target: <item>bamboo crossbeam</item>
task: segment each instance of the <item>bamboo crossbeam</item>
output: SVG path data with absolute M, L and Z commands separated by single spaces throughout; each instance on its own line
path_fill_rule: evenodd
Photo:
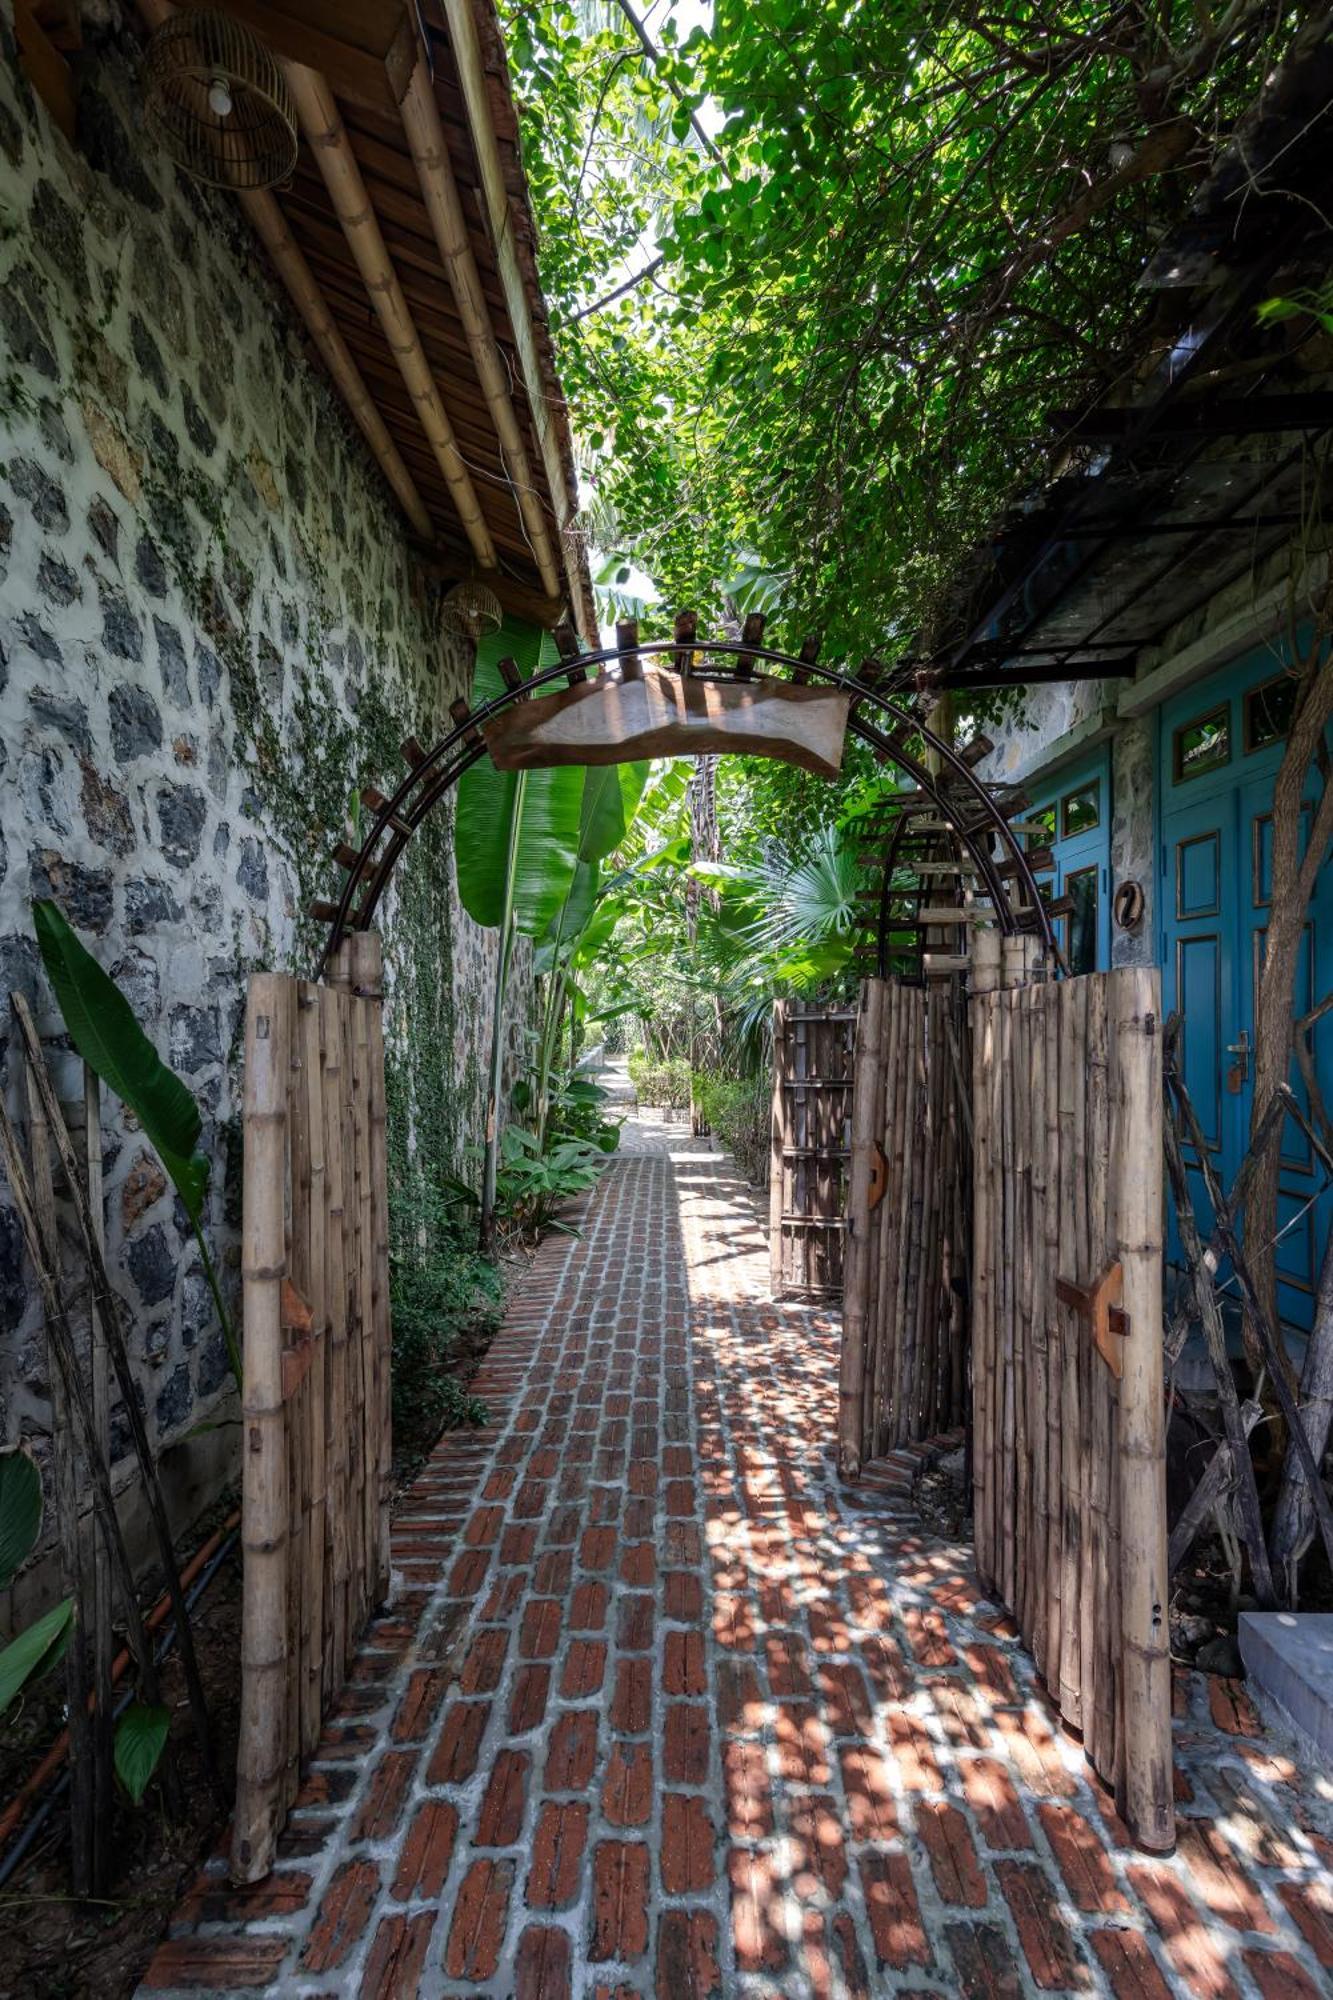
M 553 598 L 561 593 L 563 581 L 538 488 L 512 404 L 510 378 L 499 349 L 472 247 L 425 56 L 417 64 L 399 109 L 428 214 L 527 535 L 533 549 L 544 588 Z
M 448 486 L 457 513 L 478 562 L 487 570 L 498 569 L 498 554 L 385 242 L 333 94 L 323 76 L 301 64 L 284 60 L 283 67 L 305 139 L 318 166 L 344 234 L 428 442 Z

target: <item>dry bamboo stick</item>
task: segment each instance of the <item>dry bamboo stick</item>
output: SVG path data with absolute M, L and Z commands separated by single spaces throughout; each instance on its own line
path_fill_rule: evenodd
M 99 1894 L 112 1877 L 111 1853 L 115 1791 L 113 1732 L 114 1587 L 111 1556 L 105 1533 L 94 1515 L 92 1530 L 93 1610 L 91 1643 L 93 1692 L 94 1892 Z M 84 1122 L 87 1201 L 93 1231 L 100 1253 L 105 1257 L 105 1208 L 103 1177 L 100 1081 L 94 1070 L 84 1062 Z M 96 1450 L 109 1466 L 111 1447 L 111 1384 L 106 1332 L 102 1315 L 94 1301 L 90 1309 L 90 1386 Z
M 377 1574 L 380 1541 L 379 1520 L 381 1492 L 379 1449 L 381 1433 L 381 1371 L 373 1295 L 374 1234 L 371 1124 L 372 1094 L 370 1071 L 369 1002 L 358 993 L 362 933 L 351 939 L 352 1014 L 354 1037 L 354 1074 L 353 1097 L 356 1116 L 355 1184 L 357 1200 L 357 1278 L 360 1301 L 363 1401 L 356 1420 L 363 1439 L 363 1566 L 362 1588 L 363 1620 L 378 1601 Z
M 70 1741 L 69 1774 L 70 1884 L 76 1897 L 102 1892 L 103 1884 L 94 1884 L 94 1749 L 92 1724 L 88 1709 L 89 1677 L 85 1624 L 91 1593 L 87 1590 L 80 1521 L 78 1443 L 50 1323 L 47 1328 L 48 1378 L 52 1419 L 52 1468 L 64 1587 L 72 1605 L 68 1641 L 63 1662 Z M 40 1230 L 50 1246 L 60 1245 L 51 1161 L 51 1139 L 46 1112 L 30 1058 L 26 1070 L 32 1189 Z
M 302 1695 L 312 1636 L 309 1625 L 311 1599 L 306 1584 L 305 1559 L 308 1525 L 302 1461 L 308 1462 L 308 1441 L 303 1431 L 307 1404 L 300 1387 L 289 1388 L 284 1376 L 284 1450 L 288 1481 L 287 1662 L 286 1685 L 286 1757 L 284 1781 L 284 1809 L 290 1806 L 300 1786 Z M 289 1058 L 287 1080 L 288 1149 L 287 1270 L 289 1280 L 302 1302 L 309 1299 L 309 1211 L 310 1189 L 308 1114 L 303 1072 L 304 1051 L 297 980 L 287 980 Z M 292 1326 L 283 1326 L 284 1361 L 299 1334 Z
M 1127 1323 L 1120 1388 L 1121 1536 L 1126 1824 L 1138 1843 L 1155 1852 L 1174 1846 L 1164 1427 L 1162 1367 L 1162 1138 L 1160 977 L 1155 969 L 1125 968 L 1109 975 L 1114 1058 L 1116 1251 L 1123 1270 L 1123 1300 Z
M 1031 1499 L 1030 1472 L 1027 1455 L 1028 1346 L 1030 1336 L 1029 1301 L 1031 1278 L 1029 1224 L 1031 1161 L 1031 1132 L 1030 1063 L 1028 1045 L 1028 989 L 1022 985 L 1012 997 L 1011 1050 L 1013 1101 L 1012 1165 L 1015 1231 L 1011 1259 L 1014 1275 L 1015 1570 L 1014 1610 L 1025 1645 L 1031 1650 L 1032 1636 L 1029 1565 L 1030 1538 L 1028 1516 Z
M 28 1005 L 21 995 L 14 994 L 10 1000 L 29 1065 L 29 1074 L 45 1106 L 48 1127 L 65 1176 L 85 1259 L 89 1268 L 94 1309 L 103 1317 L 110 1356 L 125 1410 L 166 1585 L 172 1599 L 193 1727 L 210 1784 L 220 1797 L 221 1789 L 212 1754 L 207 1709 L 157 1465 L 150 1446 L 119 1318 L 119 1301 L 112 1287 L 67 1130 L 42 1059 L 40 1042 Z M 84 1441 L 85 1459 L 94 1447 L 91 1438 Z
M 870 1456 L 877 1457 L 886 1448 L 892 1433 L 889 1426 L 890 1370 L 893 1354 L 897 1259 L 901 1251 L 898 1210 L 902 1166 L 900 1131 L 906 1082 L 901 1056 L 904 992 L 898 982 L 890 982 L 885 997 L 884 1046 L 885 1102 L 884 1140 L 886 1152 L 885 1189 L 880 1211 L 873 1338 L 873 1364 L 870 1376 L 871 1418 Z
M 1030 1643 L 1038 1671 L 1044 1674 L 1048 1631 L 1046 1594 L 1048 1525 L 1047 1462 L 1049 1380 L 1045 1299 L 1049 1283 L 1046 1266 L 1046 1219 L 1047 1197 L 1045 1026 L 1050 987 L 1043 983 L 1031 988 L 1028 1011 L 1028 1051 L 1031 1093 L 1029 1242 L 1030 1246 L 1028 1413 L 1027 1421 L 1030 1468 L 1030 1539 L 1027 1557 Z
M 360 1225 L 361 1221 L 358 1083 L 354 1005 L 349 992 L 341 1011 L 343 1042 L 344 1265 L 347 1300 L 347 1396 L 346 1413 L 349 1453 L 348 1530 L 349 1539 L 347 1659 L 341 1671 L 345 1675 L 365 1617 L 366 1529 L 365 1334 L 362 1313 Z
M 904 1352 L 909 1336 L 909 1274 L 911 1254 L 910 1225 L 919 1114 L 915 1042 L 919 990 L 905 987 L 900 992 L 900 1036 L 897 1057 L 901 1070 L 903 1094 L 898 1129 L 895 1135 L 896 1207 L 894 1230 L 893 1289 L 890 1296 L 885 1357 L 887 1412 L 891 1422 L 890 1441 L 895 1447 L 902 1442 L 901 1418 Z
M 147 1704 L 159 1704 L 161 1691 L 153 1654 L 138 1601 L 134 1575 L 119 1524 L 107 1461 L 98 1453 L 92 1401 L 78 1367 L 77 1351 L 59 1283 L 59 1246 L 43 1226 L 13 1128 L 0 1091 L 0 1147 L 28 1253 L 36 1273 L 48 1332 L 54 1341 L 57 1365 L 91 1480 L 93 1505 L 111 1554 L 129 1646 L 135 1662 L 141 1696 Z M 176 1818 L 184 1805 L 178 1771 L 169 1745 L 162 1766 L 163 1791 L 169 1812 Z
M 872 1182 L 878 1183 L 879 1152 L 876 1118 L 881 1073 L 881 1035 L 884 982 L 869 978 L 861 983 L 857 1018 L 847 1212 L 849 1225 L 845 1256 L 842 1334 L 840 1360 L 838 1443 L 840 1474 L 847 1480 L 860 1476 L 865 1403 L 866 1310 L 871 1248 L 877 1234 L 878 1217 L 870 1206 Z
M 282 1382 L 282 1281 L 285 1274 L 289 1033 L 286 976 L 262 973 L 251 976 L 247 1005 L 244 1107 L 246 1145 L 242 1249 L 244 1341 L 242 1537 L 245 1559 L 242 1641 L 241 1719 L 230 1868 L 237 1882 L 257 1881 L 269 1872 L 281 1819 L 286 1747 L 288 1488 Z
M 1007 985 L 1000 1003 L 999 1082 L 1000 1090 L 1001 1184 L 997 1192 L 997 1211 L 1002 1229 L 997 1261 L 999 1266 L 1001 1391 L 1000 1440 L 1004 1471 L 1000 1497 L 1001 1559 L 1000 1579 L 1004 1600 L 1013 1609 L 1017 1605 L 1016 1544 L 1016 1503 L 1018 1478 L 1015 1399 L 1017 1366 L 1015 1311 L 1015 1253 L 1017 1180 L 1015 1154 L 1015 1082 L 1013 1056 L 1014 987 Z M 1009 950 L 1004 951 L 1006 977 L 1012 977 Z

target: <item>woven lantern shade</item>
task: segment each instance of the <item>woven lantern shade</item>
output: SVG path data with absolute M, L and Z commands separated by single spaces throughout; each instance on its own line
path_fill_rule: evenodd
M 201 7 L 174 15 L 155 32 L 147 48 L 144 70 L 145 109 L 149 125 L 168 154 L 184 172 L 208 185 L 235 190 L 261 190 L 291 179 L 299 151 L 298 128 L 290 94 L 278 64 L 263 42 L 229 15 Z
M 461 582 L 452 587 L 441 602 L 441 622 L 446 630 L 464 635 L 476 642 L 486 633 L 497 631 L 503 622 L 503 611 L 499 600 L 489 587 L 473 579 Z

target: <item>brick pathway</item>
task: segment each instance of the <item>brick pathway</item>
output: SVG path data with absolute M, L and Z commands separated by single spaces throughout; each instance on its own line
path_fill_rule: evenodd
M 1176 1691 L 1181 1846 L 1167 1863 L 1137 1857 L 1049 1713 L 1000 1617 L 974 1594 L 965 1552 L 921 1534 L 908 1513 L 851 1508 L 829 1464 L 836 1394 L 836 1319 L 768 1301 L 766 1248 L 748 1192 L 680 1128 L 635 1126 L 592 1206 L 584 1242 L 550 1239 L 489 1355 L 482 1387 L 498 1428 L 444 1441 L 395 1521 L 396 1601 L 370 1632 L 268 1883 L 239 1894 L 207 1871 L 180 1908 L 144 1989 L 380 1996 L 484 1993 L 524 2000 L 915 1994 L 996 1996 L 1057 1992 L 1310 2000 L 1333 1989 L 1333 1785 L 1301 1774 L 1233 1684 L 1183 1676 Z

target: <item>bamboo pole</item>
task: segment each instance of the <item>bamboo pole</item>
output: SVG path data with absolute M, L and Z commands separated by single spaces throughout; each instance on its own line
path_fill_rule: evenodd
M 880 1159 L 876 1115 L 882 1069 L 881 1033 L 885 982 L 871 978 L 861 982 L 853 1069 L 854 1081 L 847 1206 L 848 1236 L 845 1257 L 842 1338 L 840 1360 L 838 1445 L 840 1476 L 851 1481 L 859 1477 L 862 1461 L 862 1435 L 865 1407 L 866 1315 L 872 1245 L 876 1239 L 878 1218 L 870 1207 L 870 1195 Z
M 874 1247 L 871 1303 L 868 1309 L 870 1349 L 867 1372 L 868 1400 L 865 1447 L 868 1455 L 875 1458 L 888 1442 L 887 1389 L 896 1266 L 894 1260 L 900 1245 L 897 1223 L 897 1192 L 901 1160 L 898 1142 L 905 1080 L 900 1055 L 900 1036 L 904 1002 L 901 984 L 890 979 L 884 993 L 881 1027 L 881 1068 L 883 1083 L 881 1127 L 884 1156 L 884 1182 Z
M 1012 1165 L 1015 1232 L 1011 1255 L 1014 1277 L 1015 1590 L 1013 1606 L 1025 1646 L 1032 1650 L 1031 1588 L 1029 1575 L 1031 1480 L 1027 1451 L 1028 1419 L 1031 1266 L 1029 1224 L 1031 1192 L 1031 1083 L 1028 1035 L 1029 990 L 1022 984 L 1012 997 L 1011 1050 L 1013 1105 Z
M 114 1585 L 111 1554 L 105 1533 L 94 1512 L 92 1528 L 93 1610 L 91 1643 L 93 1692 L 94 1892 L 99 1894 L 112 1877 L 112 1842 L 115 1787 L 113 1752 Z M 93 1068 L 84 1062 L 84 1130 L 88 1211 L 99 1252 L 105 1257 L 105 1206 L 103 1178 L 100 1080 Z M 111 1447 L 111 1378 L 105 1321 L 95 1299 L 90 1308 L 90 1386 L 96 1450 L 109 1467 Z
M 498 569 L 497 551 L 384 240 L 333 94 L 323 76 L 298 62 L 284 61 L 283 67 L 303 133 L 322 175 L 345 236 L 433 454 L 449 488 L 459 518 L 478 562 L 488 571 Z
M 378 933 L 360 932 L 352 939 L 352 976 L 366 1030 L 367 1093 L 369 1152 L 369 1233 L 370 1324 L 375 1353 L 376 1405 L 367 1415 L 374 1428 L 377 1474 L 372 1601 L 379 1604 L 388 1593 L 390 1578 L 389 1510 L 392 1493 L 392 1426 L 387 1137 L 383 1019 L 383 948 Z
M 71 1603 L 69 1634 L 63 1663 L 70 1742 L 69 1772 L 70 1886 L 76 1897 L 102 1892 L 103 1884 L 95 1882 L 93 1727 L 88 1708 L 89 1664 L 84 1630 L 91 1594 L 87 1589 L 80 1520 L 78 1444 L 51 1326 L 47 1323 L 48 1379 L 52 1419 L 52 1470 L 64 1586 Z M 51 1160 L 51 1136 L 31 1057 L 26 1066 L 32 1187 L 39 1225 L 47 1243 L 58 1247 L 59 1237 Z
M 1073 1728 L 1082 1727 L 1081 1616 L 1081 1572 L 1083 1553 L 1083 1519 L 1081 1494 L 1080 1351 L 1083 1345 L 1082 1330 L 1070 1307 L 1061 1307 L 1061 1389 L 1058 1419 L 1061 1436 L 1061 1627 L 1059 1704 L 1062 1717 Z M 1083 1166 L 1077 1112 L 1083 1101 L 1084 1079 L 1080 1042 L 1081 1000 L 1077 981 L 1066 980 L 1057 988 L 1060 996 L 1060 1275 L 1085 1282 L 1079 1258 L 1080 1244 L 1076 1191 L 1082 1188 Z
M 1123 1269 L 1123 1303 L 1128 1324 L 1120 1383 L 1121 1539 L 1126 1823 L 1137 1842 L 1152 1851 L 1168 1851 L 1174 1844 L 1164 1426 L 1162 1366 L 1162 1140 L 1160 976 L 1154 968 L 1124 968 L 1109 975 L 1114 1061 L 1116 1253 Z
M 242 1237 L 244 1339 L 242 1540 L 245 1564 L 241 1652 L 242 1676 L 236 1800 L 231 1849 L 231 1873 L 238 1882 L 257 1881 L 269 1872 L 281 1818 L 286 1745 L 288 1486 L 282 1365 L 282 1282 L 285 1275 L 289 1035 L 288 982 L 284 974 L 252 974 L 247 1003 L 244 1095 L 245 1173 Z
M 1115 1721 L 1118 1639 L 1118 1589 L 1113 1585 L 1111 1538 L 1111 1465 L 1117 1449 L 1113 1374 L 1091 1341 L 1087 1339 L 1089 1455 L 1086 1472 L 1091 1545 L 1085 1565 L 1091 1646 L 1085 1662 L 1085 1746 L 1094 1767 L 1113 1785 L 1115 1769 Z M 1087 1036 L 1087 1175 L 1085 1205 L 1089 1235 L 1089 1278 L 1096 1279 L 1114 1259 L 1108 1178 L 1110 1135 L 1108 1091 L 1109 1029 L 1105 975 L 1094 975 L 1086 980 Z
M 312 1598 L 307 1582 L 305 1562 L 309 1528 L 307 1480 L 309 1445 L 306 1423 L 309 1407 L 304 1380 L 290 1388 L 284 1376 L 285 1428 L 284 1446 L 288 1480 L 288 1561 L 287 1584 L 288 1632 L 286 1754 L 283 1808 L 289 1807 L 299 1790 L 302 1744 L 303 1698 L 307 1662 L 312 1648 L 311 1616 Z M 304 1054 L 299 981 L 287 980 L 289 1058 L 287 1084 L 288 1142 L 287 1272 L 290 1283 L 302 1302 L 309 1297 L 309 1221 L 311 1182 L 308 1108 L 303 1075 Z M 293 1345 L 294 1327 L 283 1327 L 284 1367 Z
M 545 511 L 512 404 L 510 374 L 500 353 L 472 248 L 428 67 L 424 57 L 418 62 L 398 109 L 417 171 L 421 191 L 508 474 L 546 592 L 553 597 L 561 594 L 563 580 L 548 529 Z
M 321 1067 L 325 1162 L 325 1294 L 327 1401 L 325 1431 L 327 1513 L 325 1603 L 326 1644 L 323 1666 L 323 1702 L 327 1706 L 342 1683 L 348 1652 L 348 1601 L 350 1566 L 350 1427 L 347 1404 L 349 1331 L 345 1256 L 344 1089 L 342 1016 L 347 1000 L 335 983 L 347 963 L 344 944 L 331 967 L 331 982 L 319 988 Z
M 305 1573 L 310 1602 L 310 1650 L 304 1655 L 301 1703 L 301 1742 L 303 1755 L 310 1756 L 318 1740 L 322 1716 L 327 1644 L 325 1600 L 327 1518 L 327 1377 L 326 1166 L 319 986 L 303 982 L 299 988 L 299 1018 L 303 1049 L 302 1085 L 305 1092 L 309 1155 L 308 1214 L 308 1289 L 305 1296 L 310 1309 L 312 1353 L 309 1378 L 308 1467 L 309 1510 Z
M 992 1260 L 991 1155 L 995 1137 L 992 1126 L 990 1084 L 995 1058 L 995 995 L 1000 979 L 1001 947 L 999 931 L 987 928 L 974 933 L 971 949 L 972 1100 L 973 1110 L 973 1192 L 972 1449 L 974 1530 L 978 1570 L 983 1589 L 993 1590 L 995 1579 L 993 1522 L 995 1502 L 992 1434 L 994 1297 L 995 1272 Z
M 1043 1069 L 1045 1080 L 1045 1133 L 1046 1189 L 1044 1205 L 1044 1291 L 1042 1301 L 1046 1334 L 1047 1372 L 1045 1412 L 1046 1484 L 1045 1598 L 1046 1626 L 1043 1665 L 1047 1688 L 1058 1706 L 1061 1681 L 1063 1538 L 1062 1449 L 1061 1413 L 1064 1358 L 1063 1314 L 1055 1294 L 1062 1250 L 1061 1188 L 1064 1168 L 1061 1155 L 1061 1084 L 1060 1055 L 1064 986 L 1052 983 L 1045 988 L 1043 1032 Z
M 27 1002 L 16 992 L 10 1002 L 29 1065 L 29 1075 L 44 1105 L 48 1129 L 63 1169 L 84 1256 L 88 1264 L 94 1307 L 102 1317 L 110 1355 L 125 1411 L 166 1585 L 171 1593 L 193 1727 L 210 1784 L 220 1797 L 221 1789 L 212 1753 L 206 1705 L 156 1460 L 151 1450 L 119 1317 L 119 1301 L 112 1287 L 67 1130 L 43 1062 L 40 1041 Z M 86 1462 L 95 1451 L 95 1435 L 90 1431 L 82 1443 Z M 91 1424 L 91 1398 L 87 1399 Z
M 1029 1544 L 1027 1558 L 1030 1644 L 1039 1673 L 1044 1675 L 1047 1646 L 1047 1549 L 1049 1530 L 1047 1471 L 1049 1428 L 1049 1362 L 1046 1299 L 1053 1282 L 1046 1267 L 1048 1183 L 1045 1041 L 1050 989 L 1044 981 L 1031 988 L 1027 1018 L 1031 1100 L 1029 1217 L 1030 1271 L 1028 1310 L 1029 1353 L 1027 1427 L 1030 1474 Z
M 120 1528 L 107 1463 L 96 1449 L 96 1430 L 91 1398 L 80 1373 L 76 1349 L 59 1282 L 59 1244 L 44 1228 L 4 1100 L 0 1091 L 0 1147 L 28 1253 L 37 1276 L 48 1332 L 53 1340 L 57 1365 L 90 1477 L 94 1509 L 110 1549 L 129 1649 L 133 1656 L 143 1701 L 155 1705 L 160 1702 L 160 1682 L 137 1596 L 134 1575 Z M 184 1802 L 178 1772 L 169 1743 L 162 1764 L 163 1794 L 172 1817 L 178 1816 Z

